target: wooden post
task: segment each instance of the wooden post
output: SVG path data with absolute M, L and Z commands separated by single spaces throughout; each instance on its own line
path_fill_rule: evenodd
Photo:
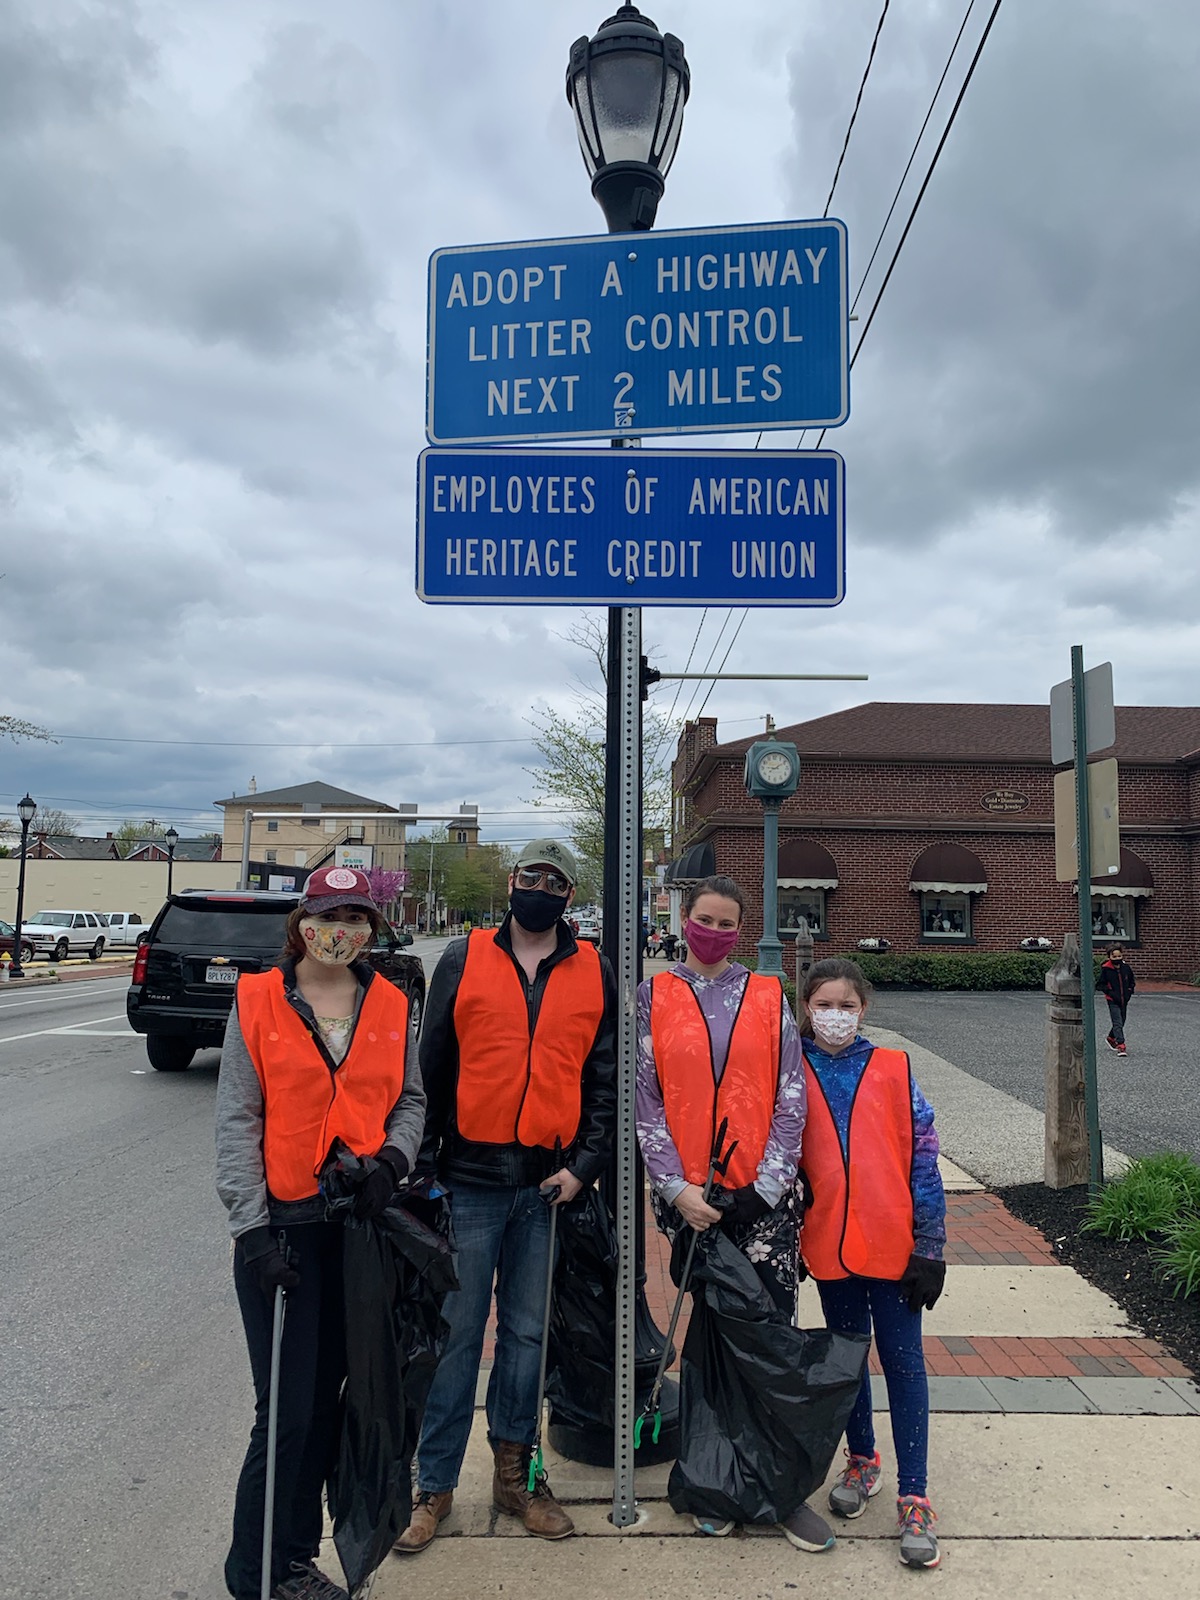
M 1084 1050 L 1080 964 L 1078 936 L 1073 932 L 1066 935 L 1058 962 L 1045 976 L 1045 987 L 1050 997 L 1047 1008 L 1045 1060 L 1045 1184 L 1056 1190 L 1089 1182 L 1089 1147 L 1085 1097 Z

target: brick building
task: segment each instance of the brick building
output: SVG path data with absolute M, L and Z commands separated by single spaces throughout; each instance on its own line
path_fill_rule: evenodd
M 860 939 L 887 939 L 895 952 L 926 948 L 1015 950 L 1025 938 L 1044 936 L 1057 945 L 1077 924 L 1075 884 L 1056 882 L 1048 707 L 1029 705 L 909 704 L 876 702 L 777 730 L 777 736 L 798 746 L 802 763 L 800 786 L 780 815 L 779 917 L 786 969 L 794 971 L 790 933 L 807 920 L 817 954 L 853 951 Z M 1116 712 L 1119 772 L 1121 861 L 1119 872 L 1092 885 L 1093 930 L 1098 949 L 1119 939 L 1138 953 L 1135 967 L 1145 977 L 1186 977 L 1200 970 L 1200 707 L 1121 707 Z M 719 744 L 715 717 L 686 723 L 673 766 L 675 857 L 708 843 L 717 869 L 736 878 L 747 893 L 748 911 L 739 956 L 751 955 L 762 928 L 762 811 L 742 785 L 745 753 L 755 738 Z

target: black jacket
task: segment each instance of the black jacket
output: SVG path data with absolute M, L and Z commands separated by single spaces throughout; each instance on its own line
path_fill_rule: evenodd
M 1135 989 L 1136 979 L 1132 968 L 1125 962 L 1114 962 L 1110 959 L 1104 962 L 1099 971 L 1099 985 L 1107 999 L 1124 1007 Z
M 454 1023 L 455 1001 L 465 966 L 467 938 L 452 939 L 436 967 L 428 992 L 420 1040 L 420 1064 L 427 1097 L 427 1119 L 418 1170 L 435 1171 L 448 1186 L 457 1182 L 521 1186 L 539 1184 L 550 1174 L 551 1152 L 517 1143 L 482 1143 L 466 1140 L 457 1130 L 456 1107 L 459 1055 Z M 586 1185 L 597 1179 L 609 1163 L 616 1116 L 616 1029 L 619 993 L 608 959 L 600 955 L 605 1009 L 591 1049 L 582 1066 L 580 1126 L 577 1137 L 565 1156 L 564 1165 Z M 512 959 L 526 995 L 532 1034 L 550 971 L 577 954 L 578 945 L 564 919 L 557 924 L 558 943 L 553 953 L 542 961 L 532 985 L 512 952 L 509 912 L 497 930 L 496 943 Z

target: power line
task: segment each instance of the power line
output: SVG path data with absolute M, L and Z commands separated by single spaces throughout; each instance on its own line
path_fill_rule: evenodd
M 878 20 L 865 68 L 848 125 L 831 186 L 822 215 L 827 217 L 838 182 L 866 85 L 874 59 L 880 35 L 890 4 L 890 0 L 885 0 Z
M 926 112 L 895 191 L 853 301 L 851 308 L 852 313 L 856 308 L 910 172 L 966 27 L 977 0 L 969 0 L 967 7 Z
M 483 745 L 533 744 L 534 738 L 464 739 L 394 742 L 348 742 L 314 741 L 299 743 L 288 743 L 276 741 L 233 741 L 158 739 L 118 736 L 87 735 L 55 732 L 52 737 L 58 740 L 184 747 L 203 747 L 237 749 L 399 749 L 453 747 Z
M 860 334 L 849 363 L 852 369 L 869 331 L 918 211 L 967 91 L 1003 0 L 995 0 L 940 139 L 932 158 L 866 322 Z M 883 226 L 886 229 L 917 150 L 974 5 L 974 0 L 970 0 L 965 14 L 914 147 Z M 842 163 L 854 124 L 888 6 L 885 0 L 858 95 L 825 209 L 826 215 L 838 180 Z M 722 669 L 750 612 L 746 607 L 721 664 Z M 706 693 L 697 715 L 702 714 L 715 687 L 715 679 Z M 815 448 L 820 449 L 828 429 L 823 429 Z M 867 269 L 868 273 L 880 246 L 878 240 Z M 803 430 L 796 449 L 802 445 L 804 434 Z M 860 296 L 866 277 L 865 272 L 859 291 Z

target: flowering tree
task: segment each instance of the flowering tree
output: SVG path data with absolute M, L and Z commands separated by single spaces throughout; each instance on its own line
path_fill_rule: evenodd
M 394 870 L 379 868 L 372 868 L 366 873 L 373 899 L 382 907 L 388 906 L 404 888 L 408 887 L 410 876 L 408 870 Z

